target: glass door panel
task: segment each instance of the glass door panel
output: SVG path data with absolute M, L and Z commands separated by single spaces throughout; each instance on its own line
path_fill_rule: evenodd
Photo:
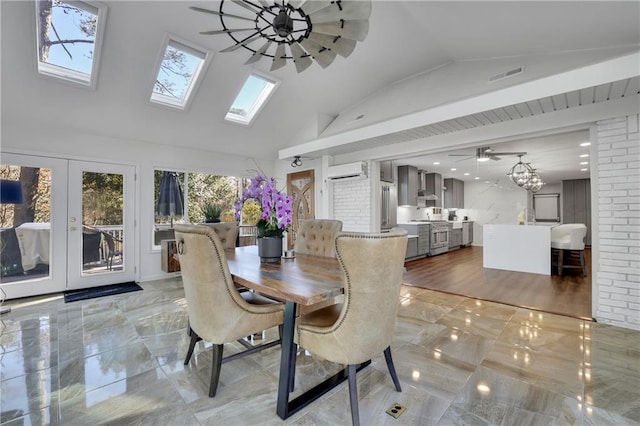
M 19 182 L 13 195 L 20 194 L 18 198 L 8 197 L 3 185 L 2 203 L 0 203 L 0 286 L 8 299 L 64 291 L 66 283 L 66 212 L 67 160 L 3 153 L 0 168 L 0 178 L 12 184 Z
M 134 185 L 135 167 L 109 164 L 71 161 L 69 167 L 69 212 L 68 216 L 69 242 L 69 257 L 68 261 L 69 279 L 68 289 L 83 288 L 129 281 L 133 281 L 135 277 L 133 244 L 134 238 Z

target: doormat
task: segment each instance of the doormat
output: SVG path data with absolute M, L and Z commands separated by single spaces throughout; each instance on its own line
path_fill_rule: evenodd
M 130 292 L 143 290 L 144 289 L 134 282 L 127 282 L 123 283 L 78 290 L 66 291 L 64 294 L 65 303 L 113 295 Z

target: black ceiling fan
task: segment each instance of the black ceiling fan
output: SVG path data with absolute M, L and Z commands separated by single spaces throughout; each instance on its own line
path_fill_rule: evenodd
M 516 156 L 521 155 L 526 155 L 528 152 L 497 152 L 490 147 L 481 147 L 476 149 L 476 154 L 449 154 L 449 156 L 456 156 L 467 157 L 458 161 L 462 161 L 474 158 L 479 162 L 487 161 L 492 160 L 496 161 L 501 159 L 500 155 L 501 156 L 508 155 L 512 155 Z

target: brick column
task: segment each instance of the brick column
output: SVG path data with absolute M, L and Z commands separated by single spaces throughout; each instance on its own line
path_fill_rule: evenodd
M 597 163 L 591 166 L 597 168 L 597 209 L 598 219 L 596 232 L 599 240 L 597 263 L 594 267 L 595 290 L 593 296 L 596 300 L 594 316 L 599 322 L 640 330 L 640 149 L 639 114 L 599 121 L 596 125 L 597 145 Z

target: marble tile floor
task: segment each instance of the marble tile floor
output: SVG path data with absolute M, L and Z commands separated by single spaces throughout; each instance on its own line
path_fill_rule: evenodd
M 0 424 L 5 425 L 86 425 L 107 424 L 192 425 L 350 425 L 348 392 L 346 382 L 284 422 L 274 413 L 280 352 L 277 347 L 223 365 L 217 397 L 207 397 L 212 347 L 200 341 L 190 365 L 182 366 L 188 344 L 186 306 L 180 278 L 142 283 L 143 291 L 64 304 L 62 296 L 46 296 L 10 302 L 13 311 L 2 317 L 0 341 Z M 640 425 L 640 332 L 417 288 L 403 285 L 392 352 L 404 392 L 397 393 L 388 374 L 382 354 L 358 375 L 361 423 L 365 425 Z M 297 356 L 296 393 L 308 388 L 340 368 L 301 350 Z M 397 420 L 384 412 L 397 402 L 407 409 Z M 225 354 L 242 349 L 238 344 L 225 345 Z M 276 338 L 277 330 L 267 330 L 264 340 Z

